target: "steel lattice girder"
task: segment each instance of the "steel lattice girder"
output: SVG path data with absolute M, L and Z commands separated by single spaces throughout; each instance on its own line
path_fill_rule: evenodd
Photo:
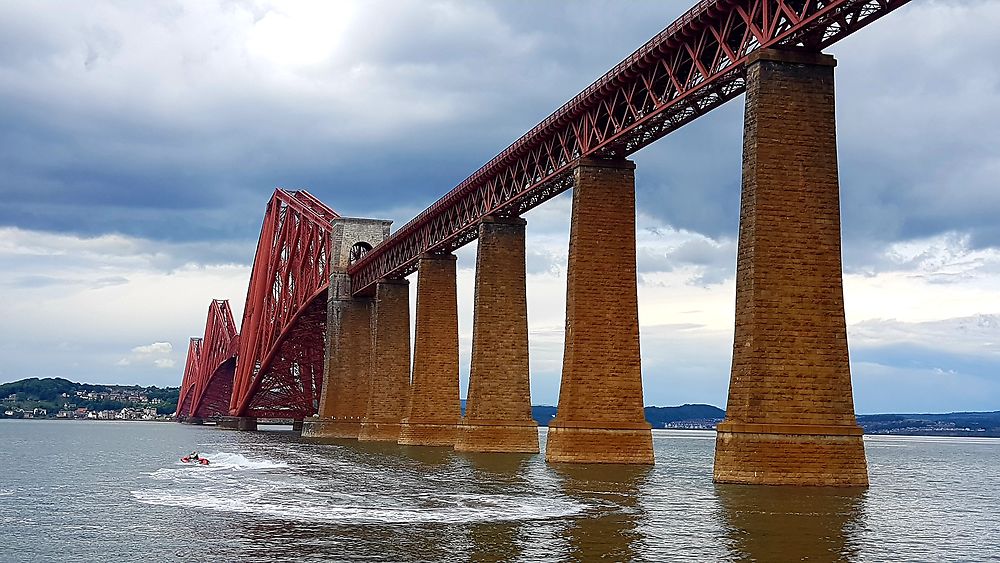
M 215 299 L 209 305 L 198 369 L 198 376 L 190 409 L 191 416 L 202 418 L 227 414 L 231 397 L 233 369 L 239 345 L 239 338 L 228 300 Z
M 322 385 L 324 362 L 324 340 L 327 316 L 327 293 L 325 289 L 314 296 L 308 305 L 301 309 L 297 317 L 282 334 L 266 364 L 266 369 L 260 369 L 258 386 L 244 415 L 260 417 L 304 418 L 316 413 Z
M 193 403 L 194 390 L 197 384 L 198 378 L 198 372 L 202 347 L 203 338 L 194 337 L 190 338 L 183 377 L 182 379 L 175 417 L 186 417 L 191 415 L 191 406 Z
M 322 381 L 323 328 L 325 324 L 325 298 L 329 272 L 331 221 L 340 216 L 305 191 L 289 191 L 278 188 L 268 204 L 254 261 L 242 324 L 233 390 L 229 411 L 233 416 L 246 416 L 252 402 L 256 405 L 263 399 L 276 393 L 291 398 L 284 390 L 310 388 L 309 396 Z M 283 348 L 297 348 L 299 339 L 317 342 L 316 350 L 305 354 L 311 362 L 316 354 L 320 356 L 318 384 L 310 369 L 290 368 L 284 364 Z M 294 396 L 298 402 L 281 406 L 310 416 L 315 410 L 311 399 L 303 392 Z M 317 299 L 322 299 L 323 319 L 318 324 L 309 313 Z
M 229 405 L 231 401 L 236 362 L 236 357 L 234 356 L 224 362 L 208 376 L 206 388 L 198 401 L 192 408 L 192 416 L 202 419 L 208 419 L 227 415 L 229 411 Z
M 746 64 L 751 53 L 762 48 L 796 48 L 819 51 L 903 5 L 910 0 L 704 0 L 535 127 L 352 266 L 349 271 L 354 293 L 370 293 L 379 279 L 406 275 L 415 271 L 417 259 L 424 252 L 450 252 L 477 238 L 478 225 L 486 215 L 519 215 L 572 187 L 572 167 L 579 158 L 623 158 L 744 92 Z

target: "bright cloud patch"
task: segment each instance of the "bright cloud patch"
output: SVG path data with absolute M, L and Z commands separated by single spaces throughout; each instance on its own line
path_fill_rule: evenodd
M 148 345 L 138 346 L 132 349 L 133 354 L 141 356 L 148 356 L 171 353 L 172 349 L 171 343 L 166 342 L 156 342 Z
M 6 381 L 29 377 L 62 377 L 90 382 L 177 385 L 181 378 L 177 366 L 182 364 L 189 336 L 201 336 L 208 303 L 214 298 L 232 298 L 234 311 L 240 316 L 249 276 L 249 266 L 229 263 L 228 252 L 212 252 L 210 244 L 164 243 L 120 235 L 81 237 L 2 227 L 0 234 L 0 284 L 6 297 L 0 301 L 0 317 L 19 320 L 15 323 L 0 323 L 0 352 L 6 359 L 0 370 L 0 380 Z M 199 253 L 210 260 L 195 264 L 191 258 Z M 249 263 L 253 248 L 240 251 Z
M 168 342 L 155 342 L 151 344 L 132 347 L 130 356 L 119 360 L 115 365 L 122 366 L 130 366 L 136 364 L 151 364 L 157 368 L 166 369 L 172 368 L 176 365 L 176 361 L 171 357 L 173 350 L 173 346 Z

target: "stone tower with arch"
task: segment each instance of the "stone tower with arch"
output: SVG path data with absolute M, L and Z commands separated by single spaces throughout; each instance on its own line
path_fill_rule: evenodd
M 338 217 L 332 220 L 331 249 L 331 272 L 329 300 L 342 299 L 350 299 L 351 294 L 347 272 L 350 265 L 364 257 L 372 248 L 388 238 L 392 221 L 388 220 Z

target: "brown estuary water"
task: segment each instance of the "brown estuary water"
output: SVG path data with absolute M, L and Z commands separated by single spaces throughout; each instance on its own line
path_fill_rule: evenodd
M 1000 561 L 1000 440 L 967 438 L 866 437 L 872 487 L 866 490 L 848 490 L 714 485 L 711 480 L 714 432 L 653 431 L 657 465 L 650 467 L 547 465 L 541 455 L 471 455 L 443 449 L 351 442 L 328 445 L 302 444 L 292 432 L 277 430 L 242 433 L 168 423 L 0 421 L 0 547 L 0 561 L 911 561 Z M 213 459 L 208 467 L 185 466 L 177 458 L 195 448 Z

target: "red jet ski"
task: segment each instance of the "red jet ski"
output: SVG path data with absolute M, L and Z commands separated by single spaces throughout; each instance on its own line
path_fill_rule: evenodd
M 185 456 L 180 458 L 180 461 L 187 464 L 190 463 L 194 464 L 207 465 L 209 464 L 209 459 L 201 457 L 195 458 L 190 457 L 192 456 Z

